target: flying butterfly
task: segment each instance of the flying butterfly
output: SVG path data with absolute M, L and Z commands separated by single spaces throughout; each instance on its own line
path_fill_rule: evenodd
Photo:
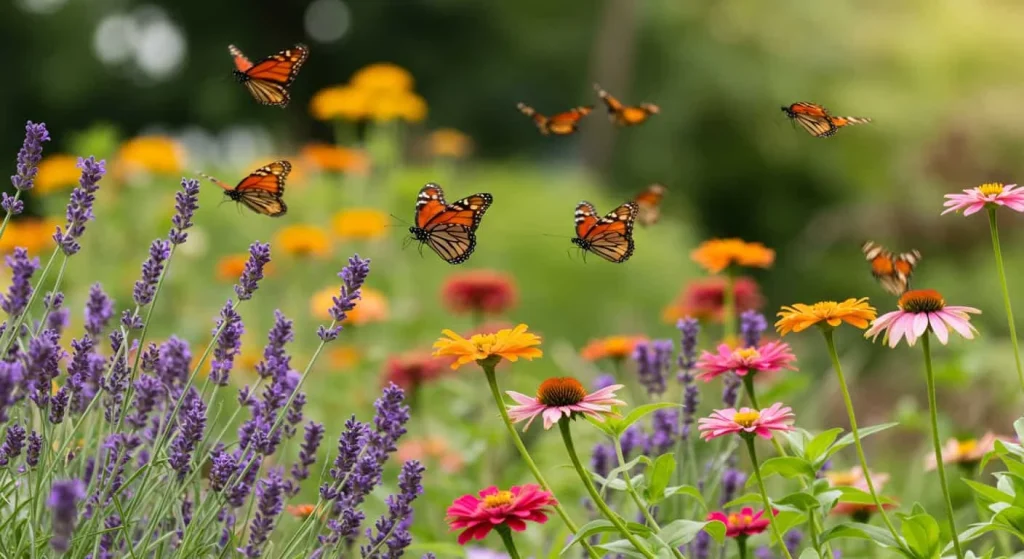
M 650 103 L 642 103 L 636 106 L 631 106 L 625 105 L 597 84 L 594 84 L 594 89 L 607 107 L 611 121 L 620 126 L 632 126 L 640 124 L 646 121 L 651 115 L 660 113 L 660 109 L 657 105 Z
M 558 114 L 548 117 L 538 112 L 532 107 L 520 102 L 516 106 L 521 113 L 533 119 L 540 132 L 544 135 L 569 135 L 575 133 L 578 129 L 579 121 L 590 113 L 594 107 L 588 106 L 579 106 Z
M 254 64 L 234 45 L 229 45 L 228 49 L 233 58 L 236 69 L 233 73 L 238 81 L 243 84 L 256 101 L 265 105 L 275 105 L 284 108 L 290 100 L 289 88 L 309 55 L 309 49 L 304 45 L 298 44 L 291 48 L 282 51 Z
M 474 251 L 476 244 L 475 232 L 481 221 L 483 216 L 493 201 L 491 194 L 481 193 L 472 195 L 449 204 L 445 200 L 442 187 L 434 183 L 428 183 L 419 192 L 415 208 L 415 225 L 408 228 L 413 239 L 429 246 L 443 259 L 451 264 L 459 264 L 466 261 Z
M 842 127 L 854 124 L 863 124 L 871 122 L 870 118 L 848 116 L 844 117 L 833 116 L 821 105 L 805 102 L 799 102 L 780 109 L 788 116 L 813 136 L 823 138 L 832 136 Z
M 243 204 L 253 211 L 259 213 L 273 217 L 283 216 L 287 211 L 287 207 L 282 198 L 284 193 L 286 179 L 292 168 L 291 164 L 287 161 L 282 160 L 273 162 L 252 172 L 234 187 L 211 176 L 202 173 L 198 173 L 222 188 L 229 199 Z
M 899 297 L 909 289 L 909 283 L 915 267 L 921 258 L 920 252 L 915 250 L 897 255 L 878 244 L 871 241 L 863 243 L 862 250 L 866 259 L 870 262 L 872 274 L 887 292 Z
M 660 207 L 661 201 L 667 189 L 664 185 L 657 183 L 653 183 L 635 197 L 633 201 L 638 205 L 639 210 L 637 220 L 640 224 L 646 227 L 654 224 L 660 219 Z
M 633 225 L 640 209 L 636 202 L 628 202 L 621 205 L 603 217 L 598 218 L 595 207 L 590 202 L 582 201 L 577 206 L 575 212 L 575 221 L 576 237 L 571 241 L 585 251 L 589 251 L 613 263 L 620 263 L 629 259 L 634 250 L 634 242 L 632 237 Z

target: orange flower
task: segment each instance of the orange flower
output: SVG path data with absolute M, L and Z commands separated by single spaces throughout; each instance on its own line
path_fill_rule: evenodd
M 332 369 L 342 371 L 354 368 L 360 363 L 362 357 L 362 353 L 357 347 L 349 345 L 336 345 L 329 350 L 328 357 L 328 361 Z
M 124 142 L 120 147 L 116 156 L 116 175 L 120 177 L 141 172 L 169 175 L 179 174 L 184 164 L 184 152 L 180 145 L 170 137 L 162 136 L 140 136 Z
M 646 341 L 646 337 L 642 336 L 611 336 L 609 337 L 592 340 L 581 350 L 581 356 L 585 359 L 591 361 L 596 361 L 607 358 L 614 359 L 622 359 L 630 357 L 633 353 L 635 348 L 638 343 Z
M 389 223 L 389 217 L 386 213 L 370 208 L 351 208 L 338 211 L 332 219 L 332 227 L 335 234 L 338 238 L 344 240 L 355 239 L 372 240 L 382 237 L 386 234 Z
M 383 62 L 368 65 L 357 71 L 350 79 L 351 86 L 359 89 L 377 92 L 399 92 L 412 90 L 414 84 L 413 77 L 407 70 L 393 63 Z
M 501 314 L 515 305 L 517 298 L 517 289 L 513 278 L 508 274 L 498 271 L 481 269 L 453 273 L 445 282 L 442 288 L 441 299 L 453 314 L 470 313 Z
M 448 157 L 458 159 L 464 158 L 472 152 L 473 148 L 472 140 L 468 136 L 457 130 L 450 128 L 441 128 L 430 133 L 427 139 L 427 145 L 431 154 L 438 157 Z
M 338 119 L 356 121 L 366 118 L 368 106 L 372 92 L 368 90 L 348 85 L 339 85 L 326 88 L 319 91 L 313 96 L 310 106 L 310 112 L 315 119 L 325 121 Z
M 1003 439 L 988 431 L 979 439 L 974 438 L 961 440 L 953 438 L 949 439 L 941 451 L 943 464 L 957 464 L 971 469 L 978 464 L 988 452 L 992 452 L 996 440 Z M 931 471 L 937 468 L 936 460 L 933 453 L 926 456 L 926 471 Z
M 62 154 L 56 154 L 45 157 L 38 165 L 38 173 L 35 180 L 34 192 L 43 195 L 77 186 L 79 180 L 81 176 L 81 171 L 77 166 L 78 158 L 70 155 Z
M 216 276 L 219 281 L 234 283 L 238 281 L 249 258 L 248 253 L 223 256 L 218 262 L 216 272 Z M 268 263 L 263 270 L 265 276 L 273 272 L 273 263 Z
M 684 290 L 663 312 L 662 316 L 665 321 L 673 324 L 681 318 L 691 317 L 703 320 L 721 321 L 724 314 L 724 307 L 726 279 L 720 276 L 714 276 L 695 280 L 687 284 Z M 733 284 L 733 291 L 735 298 L 736 312 L 740 313 L 749 310 L 758 310 L 764 305 L 764 299 L 758 285 L 751 277 L 736 277 Z
M 306 519 L 314 513 L 316 507 L 312 504 L 300 504 L 298 505 L 287 505 L 286 509 L 288 513 L 300 519 Z
M 821 327 L 831 329 L 836 327 L 845 322 L 859 329 L 865 329 L 871 321 L 876 318 L 876 311 L 868 302 L 867 298 L 855 299 L 851 298 L 842 302 L 826 301 L 809 305 L 797 303 L 792 306 L 783 306 L 781 310 L 777 315 L 781 318 L 774 324 L 781 337 L 791 332 L 799 332 L 817 324 Z
M 435 459 L 443 472 L 451 474 L 461 471 L 465 464 L 463 457 L 443 439 L 439 437 L 430 437 L 422 439 L 403 437 L 402 441 L 398 446 L 396 457 L 399 462 L 414 460 L 425 462 Z
M 437 359 L 432 358 L 431 353 L 427 351 L 415 351 L 389 357 L 385 364 L 382 376 L 382 385 L 393 383 L 406 390 L 411 389 L 430 381 L 440 378 L 444 373 L 444 363 Z
M 358 326 L 386 320 L 389 316 L 389 306 L 386 297 L 378 290 L 368 287 L 363 287 L 359 290 L 361 295 L 354 309 L 348 312 L 344 324 Z M 340 287 L 328 287 L 319 291 L 311 298 L 310 305 L 312 315 L 319 320 L 332 320 L 329 311 L 334 305 L 333 298 L 338 296 L 340 292 Z
M 521 324 L 512 329 L 504 329 L 492 334 L 478 334 L 466 339 L 447 329 L 442 331 L 446 337 L 439 338 L 433 345 L 435 357 L 449 356 L 457 358 L 450 368 L 454 369 L 474 361 L 478 362 L 494 358 L 503 358 L 513 362 L 521 358 L 529 360 L 543 355 L 541 350 L 535 346 L 540 345 L 541 341 L 540 337 L 527 331 L 527 325 Z
M 737 238 L 713 239 L 706 241 L 691 253 L 691 258 L 710 273 L 717 274 L 734 264 L 738 266 L 768 268 L 774 263 L 775 254 L 774 250 L 767 248 L 762 243 L 749 243 Z
M 297 256 L 307 256 L 326 257 L 330 255 L 331 248 L 328 234 L 320 227 L 304 224 L 298 224 L 282 228 L 277 232 L 275 245 L 281 248 L 285 253 Z
M 53 218 L 25 218 L 10 221 L 0 241 L 0 253 L 11 253 L 15 247 L 24 247 L 30 255 L 36 255 L 54 245 L 53 236 L 57 226 L 64 226 L 64 222 Z
M 344 172 L 363 174 L 369 172 L 370 164 L 368 156 L 362 151 L 321 143 L 313 143 L 305 145 L 302 149 L 301 155 L 310 165 L 323 171 Z
M 387 92 L 375 96 L 369 104 L 368 115 L 371 119 L 381 122 L 399 119 L 409 122 L 420 122 L 426 117 L 427 107 L 425 100 L 416 93 L 405 91 Z

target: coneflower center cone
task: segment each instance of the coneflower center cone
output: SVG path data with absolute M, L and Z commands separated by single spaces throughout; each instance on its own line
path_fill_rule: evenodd
M 901 296 L 898 302 L 899 308 L 903 311 L 913 313 L 937 312 L 942 310 L 945 306 L 944 298 L 937 291 L 930 289 L 909 290 Z
M 554 407 L 569 406 L 577 404 L 583 401 L 587 397 L 587 392 L 580 382 L 574 378 L 568 377 L 558 377 L 545 380 L 538 389 L 537 396 L 539 401 L 546 406 Z

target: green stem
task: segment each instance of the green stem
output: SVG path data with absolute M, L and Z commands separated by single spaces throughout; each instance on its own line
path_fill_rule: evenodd
M 926 330 L 922 338 L 922 346 L 924 355 L 932 437 L 937 469 L 939 476 L 953 544 L 957 557 L 963 559 L 964 555 L 959 541 L 949 489 L 942 457 L 942 445 L 938 433 L 937 402 L 935 384 L 930 352 L 930 331 Z
M 744 435 L 743 437 L 746 443 L 753 470 L 757 480 L 764 506 L 764 514 L 768 516 L 770 525 L 779 547 L 787 559 L 792 559 L 776 523 L 774 511 L 769 498 L 767 492 L 760 469 L 756 453 L 753 436 Z
M 635 549 L 649 559 L 655 559 L 655 555 L 632 534 L 619 516 L 612 511 L 601 497 L 589 474 L 580 462 L 573 443 L 568 418 L 564 417 L 558 421 L 559 428 L 570 459 L 572 463 L 594 503 L 601 512 L 619 531 L 630 543 Z
M 835 372 L 836 372 L 847 413 L 856 450 L 865 480 L 876 507 L 884 523 L 894 539 L 903 551 L 912 555 L 911 551 L 907 549 L 904 542 L 896 530 L 883 506 L 873 483 L 859 433 L 852 401 L 839 359 L 834 340 L 832 329 L 822 329 Z
M 736 334 L 736 312 L 735 289 L 735 280 L 733 268 L 729 267 L 726 271 L 725 280 L 725 286 L 723 296 L 723 321 L 724 337 L 727 342 L 733 338 Z
M 1024 367 L 1022 363 L 1010 298 L 998 232 L 995 206 L 989 206 L 988 211 L 990 228 L 996 265 L 1000 281 L 1011 341 L 1019 383 L 1024 391 Z
M 2 239 L 11 218 L 13 214 L 9 211 L 7 211 L 2 223 L 0 226 L 0 239 Z M 22 191 L 17 189 L 12 201 L 16 203 L 20 198 Z
M 742 535 L 736 538 L 739 559 L 746 559 L 748 555 L 747 536 Z
M 502 540 L 511 559 L 520 559 L 520 557 L 513 541 L 511 531 L 507 525 L 502 524 L 495 527 L 495 529 L 501 537 Z
M 636 505 L 640 510 L 648 524 L 658 533 L 661 533 L 661 528 L 654 517 L 650 514 L 649 507 L 644 503 L 632 482 L 631 477 L 629 472 L 623 472 L 623 479 L 627 487 L 627 491 Z M 616 436 L 613 440 L 617 458 L 619 464 L 625 464 L 626 462 L 621 446 L 620 440 Z M 676 559 L 685 559 L 683 555 L 676 546 L 670 549 Z
M 498 386 L 495 371 L 496 362 L 483 360 L 478 362 L 484 371 L 497 408 L 515 446 L 529 469 L 541 487 L 554 495 L 553 491 L 527 450 L 509 417 Z M 574 534 L 580 532 L 577 526 L 571 519 L 560 503 L 554 506 L 556 512 L 563 522 Z M 578 542 L 585 548 L 592 559 L 599 559 L 600 556 L 584 538 Z

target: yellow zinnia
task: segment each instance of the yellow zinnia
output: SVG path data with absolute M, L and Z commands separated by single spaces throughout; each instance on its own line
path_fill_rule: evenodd
M 63 226 L 64 222 L 53 218 L 25 218 L 9 222 L 8 226 L 0 240 L 0 253 L 11 253 L 15 247 L 24 247 L 30 255 L 36 255 L 54 245 L 53 235 L 57 226 Z
M 324 257 L 329 256 L 331 250 L 329 237 L 323 228 L 312 225 L 300 224 L 282 228 L 276 235 L 276 244 L 286 253 L 298 256 L 311 256 Z
M 64 189 L 69 189 L 77 186 L 82 171 L 77 166 L 77 157 L 64 154 L 56 154 L 44 158 L 39 164 L 35 184 L 34 191 L 44 195 Z
M 465 134 L 457 130 L 450 128 L 443 128 L 431 132 L 427 139 L 427 145 L 431 154 L 438 157 L 463 158 L 470 154 L 473 148 L 472 140 Z
M 354 208 L 342 210 L 336 213 L 332 219 L 332 228 L 337 237 L 344 240 L 353 239 L 362 239 L 371 240 L 385 236 L 389 222 L 389 216 L 385 212 L 370 208 Z
M 303 147 L 301 153 L 304 160 L 314 167 L 324 171 L 345 172 L 364 174 L 368 172 L 370 167 L 370 162 L 366 153 L 360 150 L 345 148 L 322 143 L 311 143 Z
M 767 268 L 774 262 L 775 252 L 760 243 L 749 243 L 737 238 L 713 239 L 706 241 L 691 253 L 691 259 L 703 267 L 710 273 L 714 274 L 722 271 L 734 264 L 741 266 Z
M 416 93 L 403 91 L 393 92 L 375 93 L 369 105 L 368 116 L 377 122 L 384 122 L 399 119 L 409 122 L 419 122 L 426 118 L 427 108 L 425 100 Z
M 389 316 L 389 305 L 387 299 L 381 291 L 368 287 L 361 287 L 360 296 L 355 308 L 347 312 L 344 324 L 358 326 L 386 320 Z M 330 310 L 334 307 L 334 298 L 340 295 L 340 286 L 324 288 L 314 294 L 310 301 L 311 315 L 320 320 L 331 320 Z
M 184 155 L 182 149 L 178 143 L 170 137 L 160 136 L 140 136 L 126 141 L 120 146 L 116 158 L 117 172 L 119 176 L 141 172 L 172 175 L 180 173 L 183 166 Z
M 391 92 L 408 91 L 413 88 L 414 82 L 412 75 L 405 69 L 395 64 L 386 62 L 371 64 L 360 69 L 350 78 L 350 83 L 353 87 L 364 90 L 390 91 Z
M 820 302 L 810 305 L 797 303 L 791 306 L 784 306 L 778 314 L 780 318 L 775 324 L 776 329 L 782 337 L 791 332 L 799 332 L 817 324 L 823 328 L 832 329 L 845 322 L 859 329 L 865 329 L 876 316 L 876 311 L 868 302 L 867 298 L 855 299 L 851 298 L 841 302 L 829 301 Z
M 495 357 L 506 359 L 513 362 L 521 358 L 529 360 L 542 356 L 542 351 L 537 347 L 541 342 L 541 337 L 527 331 L 527 325 L 521 324 L 512 329 L 504 329 L 492 334 L 476 334 L 467 340 L 451 330 L 443 330 L 444 336 L 433 343 L 435 357 L 448 356 L 457 358 L 450 368 L 454 369 L 474 361 L 480 361 Z
M 366 89 L 357 88 L 350 85 L 339 85 L 322 89 L 315 94 L 310 103 L 310 112 L 315 119 L 323 121 L 337 120 L 335 119 L 358 121 L 367 117 L 369 104 L 372 92 Z

